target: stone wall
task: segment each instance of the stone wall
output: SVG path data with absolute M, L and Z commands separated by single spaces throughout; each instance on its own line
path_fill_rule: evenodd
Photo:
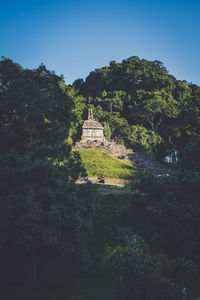
M 129 185 L 134 184 L 132 183 L 136 182 L 136 180 L 128 179 L 110 178 L 104 178 L 104 184 L 113 185 Z M 84 183 L 88 181 L 92 183 L 99 183 L 100 181 L 99 182 L 99 177 L 95 176 L 97 177 L 93 176 L 95 177 L 88 177 L 87 180 L 83 178 L 84 179 L 80 179 L 75 183 Z
M 88 120 L 85 120 L 82 127 L 82 131 L 81 142 L 89 140 L 92 141 L 98 140 L 103 141 L 105 140 L 104 133 L 104 129 L 102 125 L 97 121 L 93 119 L 93 117 L 92 110 L 89 110 L 88 113 Z
M 102 142 L 104 140 L 103 129 L 104 128 L 100 129 L 85 129 L 83 128 L 81 140 L 87 141 L 88 140 L 93 140 L 98 139 L 99 141 L 99 138 Z

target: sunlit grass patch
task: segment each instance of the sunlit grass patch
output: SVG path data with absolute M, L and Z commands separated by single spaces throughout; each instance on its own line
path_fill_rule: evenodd
M 93 149 L 81 149 L 79 150 L 74 150 L 72 151 L 77 151 L 80 155 L 83 163 L 86 169 L 87 173 L 89 177 L 96 176 L 103 176 L 111 178 L 115 178 L 126 179 L 135 177 L 139 174 L 136 168 L 132 163 L 128 161 L 115 158 L 114 156 L 106 153 L 105 151 Z

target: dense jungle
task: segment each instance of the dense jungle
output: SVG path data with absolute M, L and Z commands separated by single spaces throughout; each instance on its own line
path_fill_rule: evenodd
M 169 73 L 161 61 L 150 61 L 134 56 L 119 62 L 111 61 L 108 66 L 93 70 L 85 79 L 79 78 L 72 84 L 67 84 L 62 76 L 57 75 L 42 64 L 36 69 L 26 69 L 8 58 L 2 57 L 0 64 L 0 137 L 1 141 L 0 154 L 0 276 L 2 299 L 40 300 L 85 300 L 123 300 L 129 299 L 142 300 L 181 299 L 180 291 L 183 286 L 187 288 L 189 299 L 200 296 L 199 282 L 200 276 L 200 102 L 200 89 L 198 85 L 177 79 Z M 93 109 L 94 116 L 104 127 L 104 133 L 107 140 L 113 140 L 135 151 L 141 152 L 155 160 L 175 170 L 175 176 L 157 177 L 149 173 L 141 173 L 132 185 L 124 188 L 126 193 L 119 193 L 117 188 L 111 188 L 105 193 L 101 193 L 99 185 L 90 183 L 76 184 L 77 179 L 88 175 L 79 153 L 72 151 L 72 147 L 81 137 L 82 124 L 87 117 L 87 109 Z M 177 151 L 177 162 L 167 163 L 165 158 L 170 151 Z

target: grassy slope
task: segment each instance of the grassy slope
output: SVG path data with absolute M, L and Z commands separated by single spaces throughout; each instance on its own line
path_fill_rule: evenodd
M 105 177 L 115 178 L 126 179 L 135 177 L 139 174 L 136 168 L 131 162 L 118 159 L 111 155 L 101 150 L 91 149 L 82 149 L 80 150 L 73 150 L 79 153 L 80 153 L 82 160 L 87 172 L 89 177 L 97 176 L 101 175 Z

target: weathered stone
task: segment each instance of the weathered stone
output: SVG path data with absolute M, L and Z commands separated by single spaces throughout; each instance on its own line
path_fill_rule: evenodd
M 101 123 L 100 123 L 93 119 L 93 114 L 91 109 L 89 109 L 88 112 L 88 120 L 85 120 L 83 124 L 81 142 L 90 141 L 98 141 L 103 142 L 105 139 L 103 131 L 104 129 Z

